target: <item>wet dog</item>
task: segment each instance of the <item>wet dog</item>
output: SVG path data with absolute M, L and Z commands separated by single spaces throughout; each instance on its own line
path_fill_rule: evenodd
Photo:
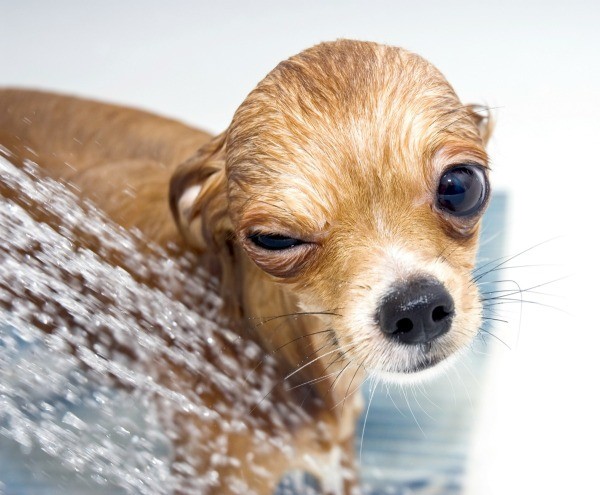
M 327 493 L 352 493 L 356 486 L 352 454 L 354 423 L 362 406 L 356 392 L 365 374 L 377 374 L 391 380 L 411 379 L 445 363 L 468 345 L 480 329 L 482 306 L 471 274 L 475 261 L 480 223 L 490 192 L 485 146 L 490 130 L 489 120 L 461 102 L 443 76 L 424 59 L 403 49 L 369 43 L 344 40 L 315 46 L 279 64 L 243 101 L 227 130 L 215 138 L 185 125 L 139 111 L 51 94 L 19 90 L 0 90 L 0 142 L 17 164 L 29 158 L 42 166 L 50 176 L 68 181 L 126 228 L 139 228 L 149 240 L 174 250 L 194 250 L 201 261 L 220 281 L 225 314 L 235 329 L 275 359 L 283 388 L 278 400 L 295 402 L 308 419 L 291 424 L 293 455 L 284 460 L 269 453 L 256 453 L 243 430 L 230 435 L 229 453 L 236 462 L 215 468 L 214 483 L 204 489 L 208 493 L 237 493 L 226 476 L 237 472 L 247 483 L 247 492 L 270 493 L 284 472 L 295 467 L 316 473 Z M 201 457 L 211 455 L 198 446 L 188 446 L 187 455 Z M 187 418 L 202 429 L 202 418 Z M 323 474 L 336 465 L 336 476 Z M 218 437 L 224 430 L 217 428 L 209 434 Z

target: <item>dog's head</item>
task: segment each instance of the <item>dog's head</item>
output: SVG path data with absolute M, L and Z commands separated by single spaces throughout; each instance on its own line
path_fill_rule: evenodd
M 343 354 L 367 369 L 382 372 L 411 373 L 433 366 L 464 347 L 477 333 L 481 319 L 481 303 L 470 273 L 474 266 L 481 217 L 489 197 L 487 156 L 484 149 L 489 127 L 487 120 L 476 113 L 473 107 L 461 104 L 450 85 L 434 67 L 419 56 L 397 48 L 362 42 L 340 41 L 318 45 L 279 64 L 246 99 L 236 113 L 230 127 L 179 169 L 171 183 L 171 205 L 184 236 L 197 248 L 230 251 L 232 243 L 263 272 L 263 279 L 293 296 L 301 310 L 331 314 L 321 316 Z

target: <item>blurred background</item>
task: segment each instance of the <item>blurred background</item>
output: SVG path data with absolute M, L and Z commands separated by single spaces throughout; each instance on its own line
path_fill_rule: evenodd
M 598 219 L 595 198 L 599 180 L 598 137 L 600 130 L 600 4 L 592 1 L 514 1 L 492 2 L 468 1 L 310 1 L 301 2 L 269 1 L 105 1 L 99 2 L 8 0 L 1 1 L 0 84 L 54 90 L 134 106 L 182 120 L 212 132 L 225 130 L 237 106 L 260 79 L 281 60 L 317 42 L 339 38 L 355 38 L 401 46 L 425 56 L 443 72 L 464 102 L 486 104 L 493 108 L 498 123 L 489 148 L 501 219 L 486 228 L 493 233 L 486 242 L 501 244 L 503 256 L 526 252 L 514 260 L 503 277 L 532 290 L 522 296 L 526 302 L 502 306 L 497 312 L 509 322 L 493 330 L 499 339 L 486 345 L 486 365 L 479 371 L 476 406 L 468 415 L 466 480 L 460 491 L 469 494 L 591 493 L 598 489 L 596 469 L 600 439 L 598 395 L 600 327 L 596 296 Z

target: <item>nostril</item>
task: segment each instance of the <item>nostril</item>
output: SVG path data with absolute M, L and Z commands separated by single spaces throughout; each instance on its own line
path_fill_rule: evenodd
M 401 318 L 396 324 L 396 329 L 398 333 L 407 333 L 411 331 L 414 327 L 413 322 L 408 318 Z
M 439 322 L 451 315 L 451 311 L 445 310 L 447 309 L 443 306 L 438 306 L 433 309 L 432 314 L 432 320 L 435 322 Z

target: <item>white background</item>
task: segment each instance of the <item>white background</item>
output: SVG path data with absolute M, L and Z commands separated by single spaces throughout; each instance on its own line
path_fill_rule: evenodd
M 524 305 L 520 327 L 518 313 L 512 314 L 510 327 L 500 331 L 511 350 L 498 348 L 486 387 L 486 396 L 475 444 L 469 485 L 471 494 L 593 493 L 598 491 L 599 408 L 595 400 L 599 390 L 600 299 L 597 288 L 597 192 L 600 187 L 597 150 L 600 132 L 600 3 L 590 1 L 559 2 L 407 1 L 286 2 L 282 1 L 129 1 L 105 0 L 100 2 L 0 0 L 0 84 L 50 89 L 146 108 L 216 132 L 224 130 L 237 106 L 260 79 L 281 60 L 320 41 L 346 37 L 399 45 L 422 54 L 442 70 L 465 102 L 481 102 L 497 108 L 498 125 L 490 146 L 495 188 L 509 190 L 508 252 L 515 253 L 546 240 L 561 237 L 527 253 L 519 263 L 538 266 L 513 270 L 509 275 L 525 288 L 569 274 L 569 281 L 545 286 L 535 300 L 555 307 Z

